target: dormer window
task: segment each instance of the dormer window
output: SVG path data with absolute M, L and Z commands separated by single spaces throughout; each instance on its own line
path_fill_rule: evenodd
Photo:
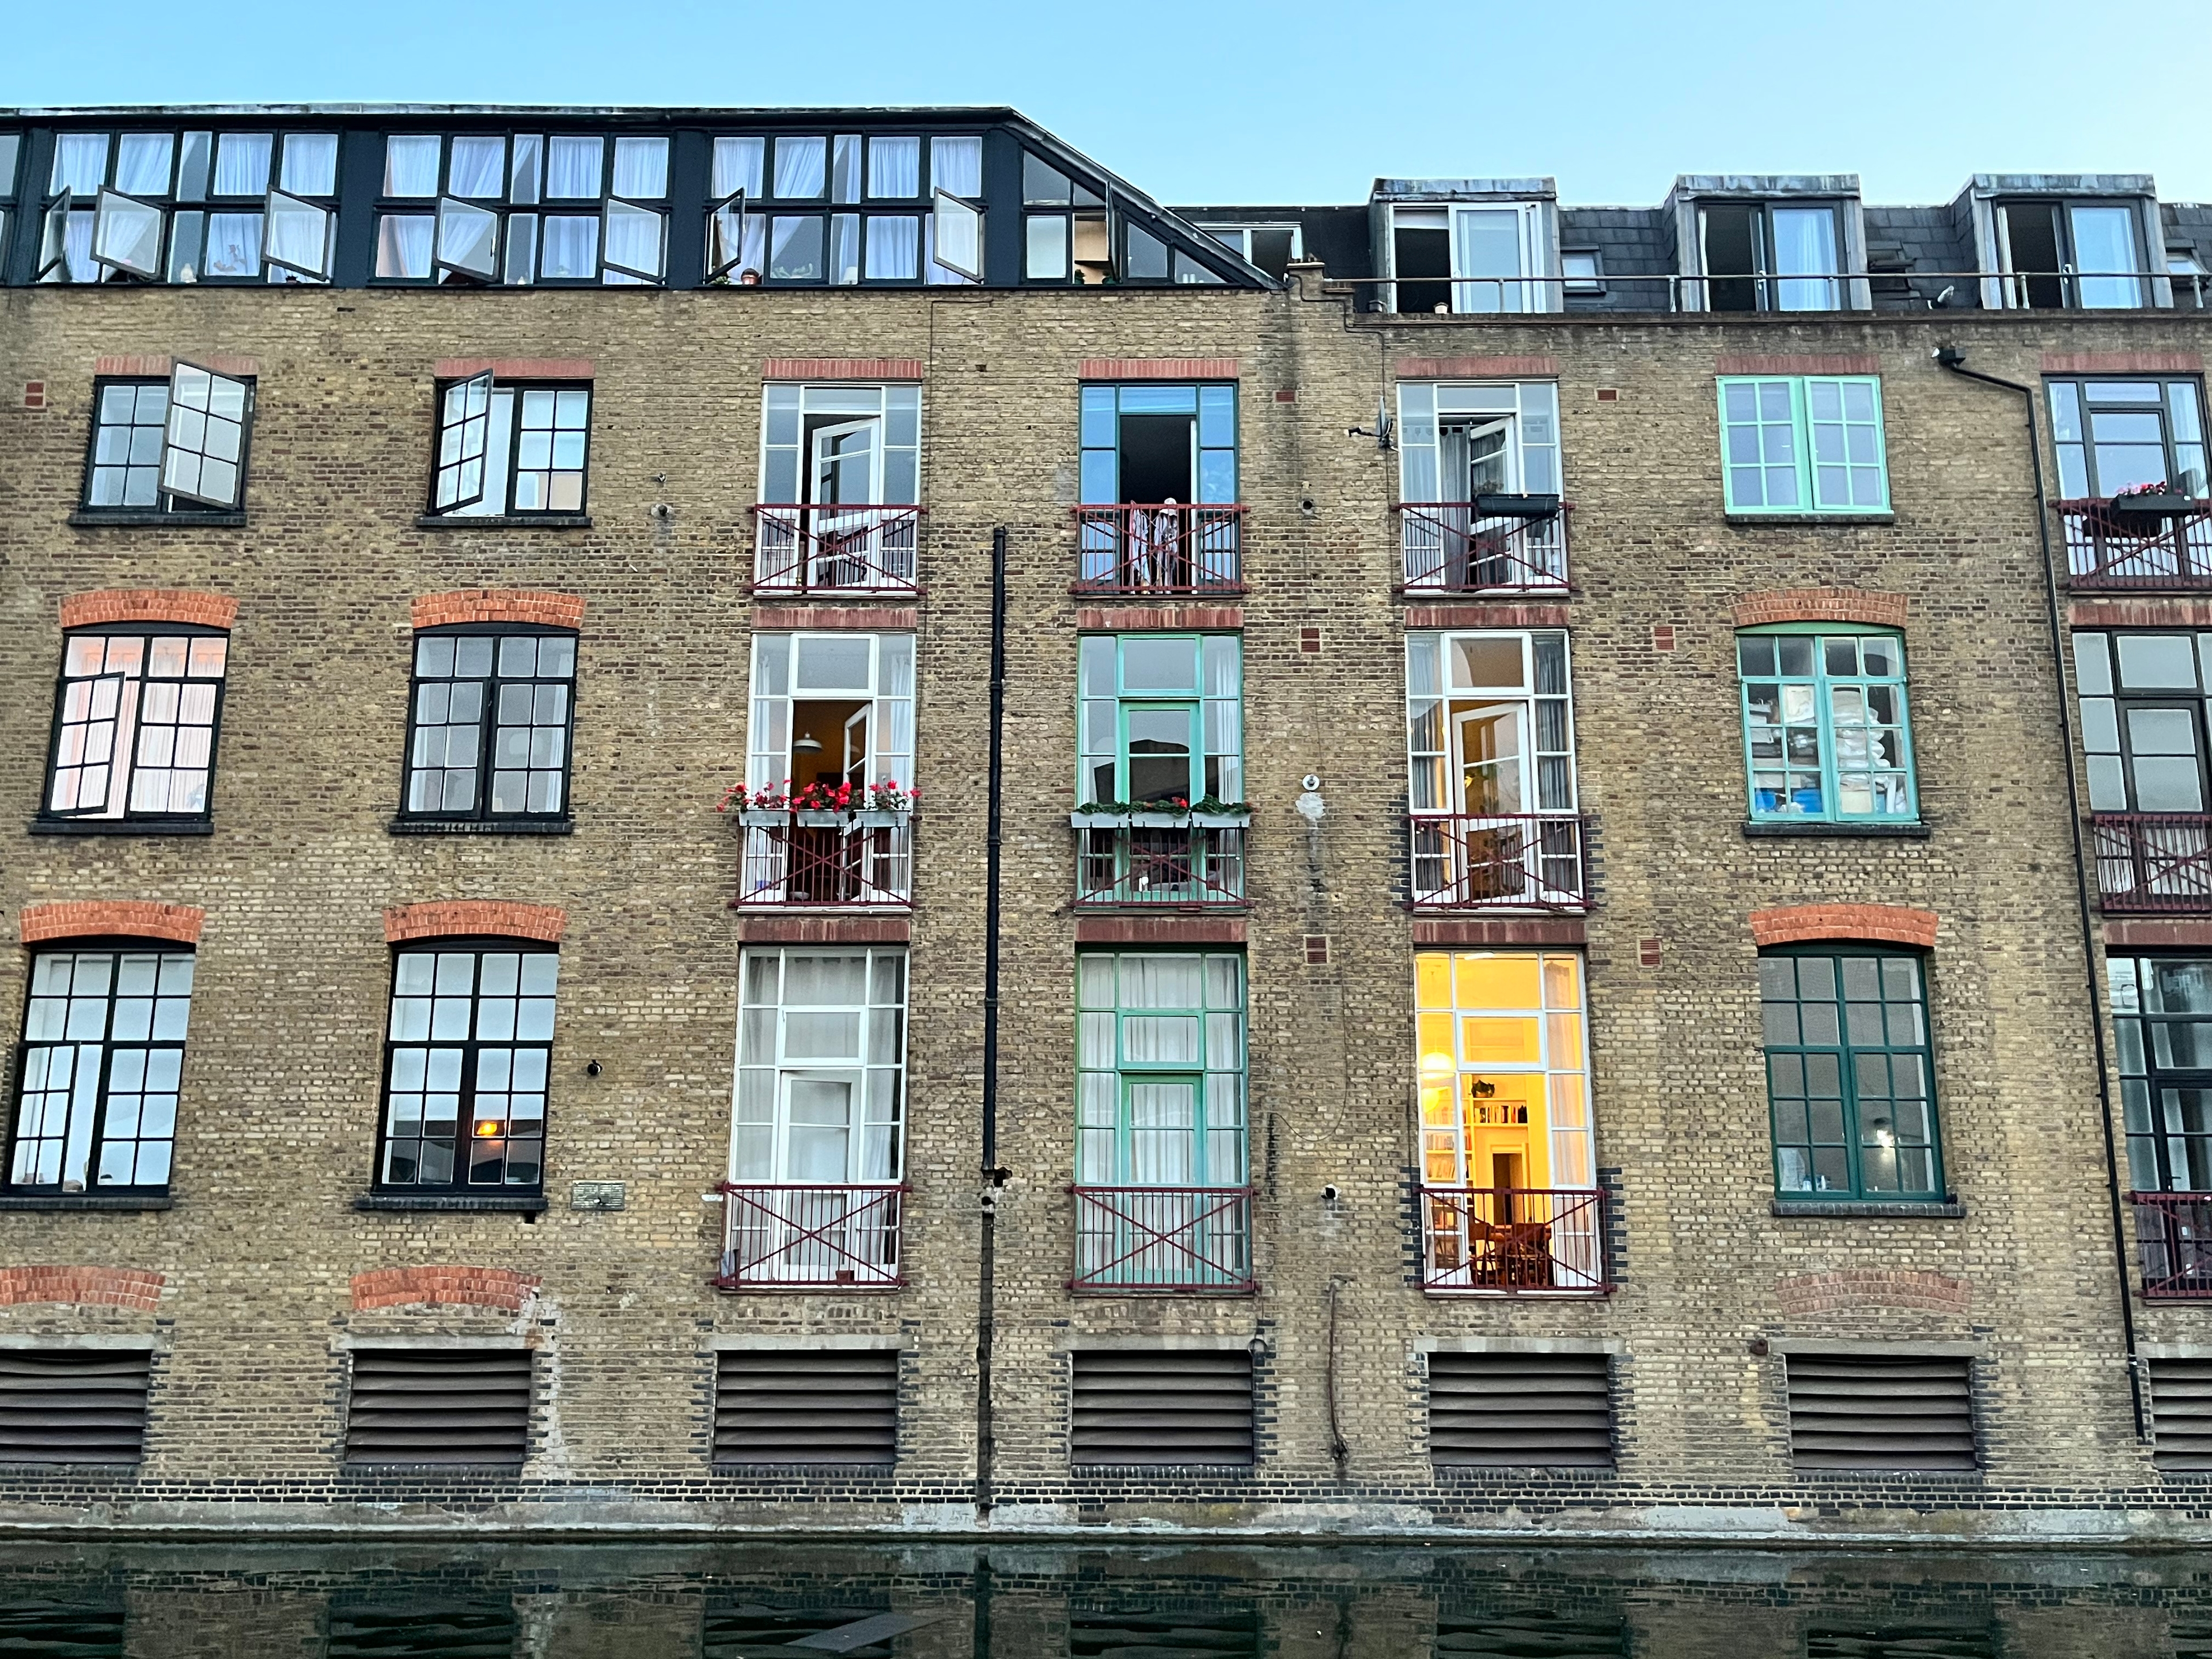
M 1456 203 L 1434 206 L 1396 205 L 1390 210 L 1392 276 L 1396 278 L 1391 309 L 1401 313 L 1509 313 L 1558 309 L 1544 249 L 1543 217 L 1538 203 Z
M 1703 309 L 1714 312 L 1828 311 L 1842 309 L 1839 215 L 1835 204 L 1711 201 L 1699 204 L 1698 219 Z
M 2134 207 L 2123 201 L 2014 200 L 1999 202 L 1994 210 L 2002 305 L 2006 308 L 2136 308 L 2146 304 L 2143 261 Z

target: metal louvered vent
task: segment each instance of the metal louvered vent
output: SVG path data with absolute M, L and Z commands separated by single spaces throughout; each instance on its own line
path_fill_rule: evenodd
M 1627 1659 L 1630 1651 L 1627 1626 L 1620 1619 L 1577 1618 L 1539 1609 L 1490 1616 L 1439 1616 L 1433 1649 L 1434 1659 L 1528 1659 L 1535 1655 L 1546 1659 Z
M 2154 1463 L 2162 1472 L 2212 1471 L 2212 1358 L 2152 1358 L 2148 1363 L 2154 1438 Z
M 141 1458 L 147 1414 L 150 1355 L 146 1350 L 84 1349 L 0 1349 L 0 1462 L 131 1464 Z
M 1790 1354 L 1786 1362 L 1792 1457 L 1799 1468 L 1949 1472 L 1971 1471 L 1976 1467 L 1969 1359 L 1902 1353 Z
M 1241 1350 L 1099 1350 L 1073 1353 L 1071 1459 L 1075 1465 L 1251 1465 L 1254 1462 L 1254 1376 L 1250 1354 Z
M 1429 1357 L 1429 1427 L 1432 1464 L 1440 1467 L 1611 1467 L 1613 1460 L 1608 1358 L 1604 1353 L 1514 1352 L 1431 1353 Z
M 519 1624 L 511 1603 L 453 1604 L 428 1601 L 396 1605 L 331 1608 L 326 1659 L 510 1659 L 515 1646 Z
M 122 1607 L 94 1607 L 30 1600 L 0 1608 L 0 1652 L 15 1659 L 125 1659 L 125 1612 Z
M 1181 1610 L 1155 1606 L 1144 1611 L 1070 1609 L 1068 1659 L 1144 1659 L 1147 1656 L 1175 1656 L 1176 1659 L 1256 1659 L 1261 1651 L 1261 1626 L 1257 1613 L 1216 1608 L 1210 1610 Z
M 1807 1632 L 1807 1659 L 1996 1659 L 1997 1650 L 1993 1634 L 1987 1630 L 1935 1627 L 1899 1627 L 1867 1631 L 1818 1627 Z
M 351 1464 L 514 1465 L 522 1463 L 527 1452 L 532 1367 L 527 1349 L 399 1349 L 354 1351 L 345 1460 Z
M 713 1451 L 714 1462 L 723 1464 L 827 1464 L 890 1467 L 896 1462 L 899 1353 L 892 1349 L 863 1350 L 725 1350 L 719 1355 Z

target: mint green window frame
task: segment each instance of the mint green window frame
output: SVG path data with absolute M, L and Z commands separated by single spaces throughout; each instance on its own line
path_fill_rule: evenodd
M 1896 630 L 1842 629 L 1822 623 L 1791 623 L 1739 630 L 1737 653 L 1749 816 L 1754 822 L 1911 823 L 1918 820 L 1904 640 Z
M 1243 804 L 1241 716 L 1241 638 L 1232 634 L 1085 635 L 1079 647 L 1078 804 L 1102 807 L 1130 801 L 1129 714 L 1135 709 L 1188 707 L 1194 712 L 1194 746 L 1188 803 L 1210 799 L 1224 806 Z
M 1717 381 L 1726 510 L 1739 514 L 1850 515 L 1890 512 L 1880 379 L 1875 376 L 1722 376 Z
M 1831 945 L 1770 950 L 1759 955 L 1762 1023 L 1770 1102 L 1777 1197 L 1783 1202 L 1942 1202 L 1945 1194 L 1923 959 L 1898 949 Z
M 1238 952 L 1084 951 L 1078 958 L 1079 1033 L 1075 1176 L 1077 1185 L 1237 1188 L 1248 1185 L 1244 960 Z M 1192 1121 L 1187 1127 L 1147 1123 L 1133 1108 L 1133 1092 L 1146 1085 L 1194 1084 Z

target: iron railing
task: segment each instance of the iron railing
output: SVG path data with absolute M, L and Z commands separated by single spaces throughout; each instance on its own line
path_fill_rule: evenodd
M 1424 1186 L 1420 1192 L 1424 1290 L 1431 1292 L 1554 1292 L 1607 1293 L 1612 1289 L 1606 1263 L 1605 1194 L 1601 1190 L 1509 1188 Z
M 722 1264 L 714 1285 L 726 1291 L 763 1290 L 894 1288 L 902 1284 L 901 1233 L 907 1188 L 902 1185 L 756 1184 L 722 1182 L 726 1212 Z
M 2113 914 L 2202 913 L 2212 910 L 2212 815 L 2199 813 L 2097 813 L 2089 821 L 2103 911 Z
M 1068 1286 L 1075 1291 L 1249 1293 L 1256 1289 L 1251 1268 L 1251 1188 L 1243 1187 L 1106 1187 L 1079 1185 L 1069 1188 L 1075 1201 L 1075 1270 Z
M 1590 898 L 1584 852 L 1583 819 L 1575 815 L 1468 815 L 1417 811 L 1410 814 L 1412 902 L 1416 908 L 1491 908 L 1579 912 L 1589 908 Z
M 1242 904 L 1244 901 L 1244 828 L 1179 825 L 1170 827 L 1126 826 L 1081 830 L 1078 859 L 1078 906 L 1161 905 L 1182 907 Z
M 2066 549 L 2069 586 L 2081 590 L 2212 587 L 2212 501 L 2191 501 L 2187 506 L 2148 512 L 2131 506 L 2128 497 L 2112 499 L 2054 501 Z
M 2138 1193 L 2130 1194 L 2142 1272 L 2142 1294 L 2146 1299 L 2212 1299 L 2212 1194 Z
M 1556 314 L 1561 312 L 1786 313 L 1975 307 L 1984 309 L 2151 310 L 2203 303 L 2202 282 L 2152 270 L 1990 271 L 1861 269 L 1828 272 L 1673 274 L 1604 272 L 1601 276 L 1538 276 L 1318 277 L 1323 290 L 1352 294 L 1361 312 L 1400 315 Z
M 1078 506 L 1073 509 L 1078 528 L 1079 574 L 1072 590 L 1079 594 L 1237 594 L 1243 591 L 1241 567 L 1241 522 L 1246 508 L 1240 505 L 1124 504 Z
M 848 906 L 912 908 L 913 811 L 850 814 L 750 811 L 744 813 L 738 906 Z
M 1555 592 L 1565 590 L 1568 506 L 1562 504 L 1536 514 L 1484 514 L 1474 501 L 1399 503 L 1406 593 Z
M 860 592 L 909 594 L 919 592 L 917 546 L 921 508 L 914 506 L 776 505 L 756 505 L 755 592 Z

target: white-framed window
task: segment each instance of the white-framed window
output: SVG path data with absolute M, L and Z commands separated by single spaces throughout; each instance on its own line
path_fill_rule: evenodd
M 1561 629 L 1441 633 L 1419 632 L 1407 635 L 1409 773 L 1411 811 L 1486 817 L 1575 812 L 1577 802 L 1567 635 Z
M 1415 957 L 1424 1181 L 1433 1188 L 1589 1189 L 1595 1185 L 1581 957 L 1574 951 L 1418 951 Z
M 838 631 L 813 633 L 757 633 L 753 640 L 748 785 L 756 791 L 788 787 L 794 793 L 811 783 L 895 784 L 908 791 L 913 784 L 915 635 Z
M 1841 276 L 1844 241 L 1839 204 L 1832 201 L 1712 201 L 1698 206 L 1698 274 L 1708 280 L 1691 285 L 1699 308 L 1713 312 L 1827 311 L 1846 308 Z
M 1531 202 L 1392 206 L 1390 252 L 1395 292 L 1388 309 L 1401 313 L 1507 313 L 1557 310 L 1543 204 Z
M 1402 380 L 1398 384 L 1401 496 L 1403 501 L 1470 503 L 1486 494 L 1556 495 L 1560 489 L 1558 387 L 1553 381 L 1461 384 Z
M 759 501 L 765 504 L 832 506 L 912 505 L 919 500 L 920 386 L 910 384 L 869 385 L 772 383 L 765 390 Z
M 1231 224 L 1200 222 L 1199 228 L 1253 264 L 1279 279 L 1285 276 L 1289 263 L 1304 259 L 1302 226 L 1294 222 Z
M 734 1182 L 841 1185 L 896 1182 L 902 1178 L 907 954 L 902 947 L 750 949 L 744 952 L 729 1177 Z

